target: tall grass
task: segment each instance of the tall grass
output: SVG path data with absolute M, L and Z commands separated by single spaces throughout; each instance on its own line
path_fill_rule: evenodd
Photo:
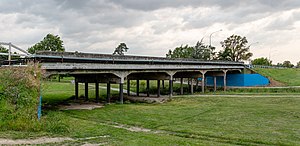
M 42 72 L 38 65 L 39 64 L 30 64 L 26 67 L 6 67 L 0 69 L 0 129 L 3 130 L 26 131 L 48 131 L 52 129 L 57 132 L 63 131 L 67 131 L 67 128 L 58 127 L 56 129 L 54 125 L 58 124 L 62 125 L 58 119 L 48 121 L 43 119 L 42 121 L 38 121 L 37 116 L 37 110 L 39 99 L 40 83 L 42 75 Z M 46 118 L 47 116 L 43 117 Z

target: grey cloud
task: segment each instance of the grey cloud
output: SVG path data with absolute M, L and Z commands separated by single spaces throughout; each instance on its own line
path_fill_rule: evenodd
M 297 21 L 300 21 L 300 12 L 293 12 L 292 14 L 286 17 L 279 17 L 269 23 L 265 28 L 265 30 L 269 31 L 280 30 L 290 30 L 294 29 L 294 28 L 293 24 Z

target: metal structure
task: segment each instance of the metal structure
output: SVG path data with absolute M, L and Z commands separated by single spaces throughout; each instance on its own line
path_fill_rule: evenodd
M 0 53 L 0 55 L 4 55 L 8 56 L 8 61 L 10 66 L 11 65 L 12 57 L 13 56 L 27 56 L 27 57 L 31 55 L 31 54 L 24 50 L 18 47 L 10 42 L 9 43 L 1 42 L 0 41 L 0 45 L 4 45 L 8 46 L 8 53 Z M 13 48 L 23 53 L 25 54 L 12 54 L 12 48 Z

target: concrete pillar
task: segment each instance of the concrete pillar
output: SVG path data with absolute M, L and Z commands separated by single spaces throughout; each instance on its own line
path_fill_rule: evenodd
M 75 100 L 79 99 L 78 98 L 78 92 L 79 88 L 78 83 L 75 78 Z
M 183 78 L 180 78 L 180 94 L 183 95 Z
M 191 85 L 191 89 L 190 87 L 191 93 L 192 95 L 193 93 L 193 78 L 191 78 L 191 83 L 190 81 Z
M 208 71 L 201 71 L 202 75 L 202 93 L 206 92 L 205 91 L 205 73 Z
M 173 93 L 173 77 L 171 74 L 169 81 L 169 97 L 172 97 Z
M 87 102 L 88 98 L 88 82 L 85 82 L 85 99 Z
M 96 88 L 95 92 L 96 96 L 96 102 L 99 103 L 99 82 L 97 80 L 95 84 L 95 90 Z
M 227 70 L 223 70 L 224 76 L 224 91 L 228 90 L 227 89 Z
M 160 97 L 160 80 L 157 80 L 157 97 Z
M 150 95 L 150 81 L 148 79 L 146 82 L 146 87 L 147 85 L 146 89 L 147 87 L 147 97 L 151 96 Z
M 106 102 L 107 104 L 110 103 L 110 95 L 111 97 L 110 93 L 111 87 L 110 86 L 110 82 L 108 82 L 107 85 L 107 93 Z
M 124 83 L 120 82 L 119 87 L 119 91 L 120 103 L 123 104 L 123 84 Z
M 58 82 L 60 82 L 60 74 L 58 74 Z
M 188 92 L 190 89 L 190 78 L 188 78 Z
M 131 80 L 127 79 L 127 95 L 130 96 L 130 81 Z
M 196 79 L 196 85 L 195 90 L 198 90 L 199 81 L 197 77 Z
M 216 92 L 217 88 L 217 80 L 215 79 L 217 79 L 215 75 L 214 77 L 214 92 Z
M 139 96 L 139 80 L 136 80 L 136 95 Z

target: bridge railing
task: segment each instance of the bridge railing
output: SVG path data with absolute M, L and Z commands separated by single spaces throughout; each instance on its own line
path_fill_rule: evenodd
M 251 68 L 249 69 L 254 68 L 267 68 L 280 69 L 284 69 L 288 67 L 274 66 L 270 66 L 258 65 L 246 64 L 246 66 L 245 64 L 246 68 Z

